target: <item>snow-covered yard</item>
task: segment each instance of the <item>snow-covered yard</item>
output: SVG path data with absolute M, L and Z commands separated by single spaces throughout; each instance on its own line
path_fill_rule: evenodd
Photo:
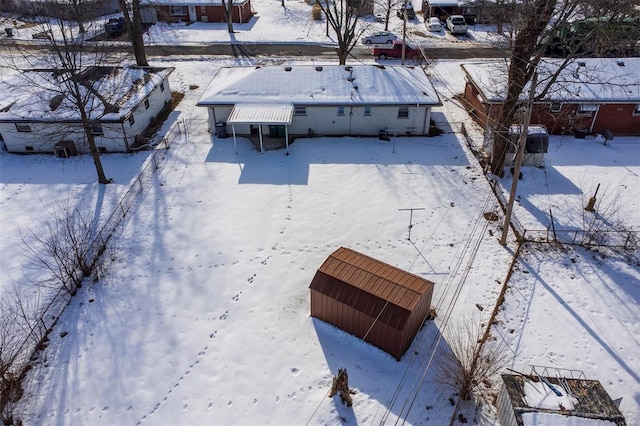
M 487 181 L 458 131 L 464 122 L 475 141 L 483 137 L 453 96 L 463 90 L 464 79 L 458 61 L 438 61 L 429 73 L 444 103 L 432 116 L 444 134 L 431 138 L 399 138 L 386 142 L 373 138 L 320 138 L 295 140 L 287 157 L 282 151 L 257 152 L 248 141 L 240 141 L 237 156 L 231 139 L 215 139 L 207 132 L 206 112 L 194 106 L 217 67 L 233 65 L 233 59 L 151 58 L 152 64 L 176 66 L 170 86 L 186 95 L 170 120 L 185 120 L 189 136 L 170 149 L 168 159 L 116 239 L 118 261 L 102 281 L 82 287 L 51 334 L 49 345 L 27 376 L 24 395 L 15 412 L 26 424 L 338 424 L 378 424 L 405 421 L 410 424 L 449 424 L 453 391 L 435 382 L 431 354 L 445 348 L 448 328 L 469 318 L 485 323 L 501 289 L 515 246 L 512 238 L 506 248 L 498 244 L 500 222 L 486 222 L 484 212 L 501 213 Z M 622 397 L 621 410 L 631 426 L 640 422 L 640 303 L 640 272 L 637 261 L 609 251 L 543 245 L 528 246 L 522 253 L 493 333 L 512 351 L 511 368 L 525 370 L 532 364 L 583 370 L 588 378 L 599 380 L 614 399 Z M 436 284 L 433 302 L 439 317 L 427 323 L 401 361 L 309 316 L 309 283 L 323 260 L 339 246 L 346 246 L 429 279 Z M 551 209 L 557 228 L 581 228 L 591 217 L 582 208 L 599 183 L 599 212 L 637 232 L 640 221 L 640 141 L 619 137 L 608 143 L 553 136 L 544 169 L 524 168 L 514 215 L 527 230 L 548 229 Z M 113 210 L 147 160 L 149 153 L 103 155 L 104 168 L 113 185 L 99 186 L 89 157 L 14 156 L 0 151 L 0 267 L 3 286 L 25 276 L 18 254 L 20 232 L 43 222 L 47 208 L 63 200 L 105 217 Z M 284 13 L 279 2 L 255 2 L 258 17 L 246 28 L 237 25 L 237 41 L 326 41 L 323 24 L 307 23 L 309 4 L 289 1 Z M 195 24 L 152 35 L 156 43 L 225 42 L 229 36 L 222 24 Z M 325 396 L 339 367 L 347 367 L 351 384 L 357 391 L 352 410 Z M 486 406 L 473 417 L 480 424 L 494 424 L 493 410 Z M 443 33 L 423 36 L 436 43 L 452 37 Z M 408 208 L 424 208 L 413 213 L 410 242 Z M 505 193 L 512 184 L 508 175 L 499 183 Z M 467 39 L 472 42 L 485 40 L 479 30 Z
M 177 109 L 189 128 L 189 137 L 171 149 L 167 163 L 117 239 L 118 260 L 109 276 L 82 289 L 54 329 L 49 346 L 29 375 L 17 415 L 29 424 L 337 424 L 342 420 L 372 425 L 404 419 L 411 424 L 448 423 L 453 391 L 436 383 L 429 357 L 448 326 L 470 317 L 479 322 L 486 321 L 506 274 L 513 248 L 498 245 L 499 225 L 482 218 L 485 211 L 499 211 L 487 182 L 456 129 L 467 119 L 451 97 L 460 83 L 443 84 L 442 76 L 452 76 L 460 63 L 442 61 L 435 66 L 434 79 L 445 105 L 433 114 L 444 134 L 433 138 L 401 138 L 388 142 L 367 138 L 332 138 L 300 139 L 291 144 L 289 157 L 279 150 L 261 154 L 248 142 L 241 142 L 236 156 L 231 139 L 214 139 L 206 130 L 206 113 L 194 105 L 214 69 L 229 62 L 181 59 L 171 85 L 187 95 Z M 513 352 L 512 367 L 525 369 L 529 363 L 584 370 L 588 378 L 599 379 L 614 398 L 623 397 L 621 408 L 629 424 L 637 423 L 639 385 L 638 267 L 619 258 L 580 249 L 556 249 L 545 245 L 528 248 L 514 277 L 494 335 L 505 340 Z M 401 361 L 309 316 L 308 285 L 321 262 L 339 246 L 347 246 L 436 282 L 433 303 L 440 316 L 427 324 Z M 100 205 L 107 212 L 140 169 L 146 154 L 105 156 L 105 172 L 116 181 L 102 190 L 94 183 L 89 157 L 64 160 L 43 156 L 18 157 L 0 154 L 3 224 L 19 212 L 21 226 L 43 217 L 37 206 L 69 196 L 80 205 Z M 637 141 L 621 137 L 610 145 L 554 137 L 548 158 L 547 185 L 540 185 L 542 169 L 525 169 L 521 195 L 542 211 L 566 198 L 560 183 L 587 176 L 612 186 L 623 182 L 629 189 L 625 203 L 634 203 L 638 182 Z M 340 367 L 348 368 L 351 384 L 358 392 L 351 410 L 326 397 L 332 377 Z M 18 279 L 21 268 L 14 257 L 17 227 L 3 226 L 2 268 Z M 575 146 L 592 164 L 581 164 L 578 174 L 563 152 Z M 529 225 L 548 226 L 538 215 L 526 220 L 530 205 L 520 202 L 515 214 Z M 414 212 L 411 241 L 407 240 L 410 207 L 426 209 Z M 480 423 L 493 423 L 488 407 L 475 418 Z M 568 221 L 570 209 L 559 209 L 555 220 Z M 572 184 L 591 195 L 592 181 Z M 629 215 L 627 225 L 637 230 L 637 216 Z

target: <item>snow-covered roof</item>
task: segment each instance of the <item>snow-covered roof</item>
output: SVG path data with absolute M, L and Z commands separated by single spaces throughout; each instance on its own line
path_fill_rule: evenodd
M 521 413 L 522 421 L 525 426 L 545 425 L 564 426 L 617 426 L 617 423 L 608 420 L 600 419 L 594 419 L 581 417 L 577 417 L 559 413 L 537 412 Z
M 602 103 L 606 102 L 627 103 L 640 103 L 640 58 L 583 58 L 570 62 L 566 68 L 561 71 L 557 80 L 544 98 L 547 101 L 586 103 Z M 472 63 L 461 65 L 467 77 L 479 90 L 485 102 L 501 102 L 505 99 L 508 62 L 502 61 Z M 538 67 L 538 84 L 536 92 L 540 93 L 546 86 L 545 82 L 558 70 L 562 63 L 563 59 L 544 59 Z M 524 101 L 529 91 L 525 88 L 521 96 Z
M 624 417 L 599 381 L 573 378 L 542 376 L 535 374 L 528 375 L 522 374 L 515 375 L 509 374 L 502 374 L 504 386 L 513 408 L 513 414 L 521 419 L 518 423 L 525 426 L 542 425 L 567 426 L 603 426 L 624 424 Z
M 315 66 L 311 65 L 298 65 L 296 66 L 265 66 L 221 68 L 212 80 L 198 102 L 197 106 L 246 104 L 349 105 L 439 105 L 440 101 L 430 80 L 421 68 L 417 67 L 366 65 L 354 65 L 350 66 L 330 65 Z
M 104 121 L 119 121 L 123 119 L 145 99 L 153 89 L 168 77 L 174 68 L 130 67 L 89 67 L 80 74 L 80 91 L 85 101 L 86 109 L 90 119 Z M 53 122 L 62 121 L 75 121 L 80 119 L 78 110 L 74 102 L 66 95 L 65 82 L 70 76 L 51 70 L 27 70 L 0 83 L 0 88 L 3 94 L 0 104 L 0 121 L 13 121 L 20 120 Z

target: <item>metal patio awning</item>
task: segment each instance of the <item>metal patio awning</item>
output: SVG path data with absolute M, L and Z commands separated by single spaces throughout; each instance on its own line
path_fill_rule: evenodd
M 227 120 L 228 124 L 253 124 L 276 125 L 291 125 L 294 110 L 293 104 L 282 105 L 278 104 L 235 104 Z

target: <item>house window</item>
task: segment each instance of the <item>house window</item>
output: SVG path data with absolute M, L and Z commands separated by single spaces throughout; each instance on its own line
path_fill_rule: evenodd
M 34 151 L 34 150 L 33 146 L 31 146 L 27 145 L 26 147 L 25 145 L 25 151 Z
M 160 89 L 162 93 L 165 89 L 164 84 L 164 83 L 163 81 L 160 85 Z
M 96 124 L 91 126 L 91 133 L 95 136 L 100 136 L 104 135 L 104 132 L 102 126 L 98 124 Z
M 337 115 L 340 116 L 344 116 L 345 114 L 345 110 L 344 106 L 340 106 L 338 107 L 338 111 Z
M 364 109 L 364 116 L 371 116 L 371 107 L 369 106 L 365 106 Z
M 401 107 L 398 109 L 398 113 L 397 118 L 409 118 L 409 108 L 407 107 Z
M 633 115 L 636 116 L 640 115 L 640 104 L 635 104 L 633 112 Z
M 147 100 L 146 98 L 144 102 L 145 109 L 148 109 L 150 105 L 149 102 L 148 98 Z
M 128 120 L 129 125 L 132 126 L 135 122 L 134 116 L 132 115 L 131 115 Z
M 18 132 L 30 132 L 32 131 L 30 125 L 27 124 L 15 123 L 16 128 Z
M 170 6 L 170 13 L 172 16 L 176 16 L 187 15 L 186 11 L 184 6 Z
M 202 13 L 206 13 L 206 6 L 200 6 L 200 12 Z
M 598 109 L 598 105 L 596 104 L 579 104 L 577 114 L 579 115 L 592 116 Z
M 297 116 L 306 116 L 306 107 L 304 106 L 295 106 L 294 109 L 294 115 Z
M 550 106 L 550 112 L 554 113 L 558 113 L 561 111 L 562 107 L 562 103 L 557 102 L 553 102 Z
M 201 18 L 201 22 L 208 22 L 208 16 L 204 15 L 202 15 Z

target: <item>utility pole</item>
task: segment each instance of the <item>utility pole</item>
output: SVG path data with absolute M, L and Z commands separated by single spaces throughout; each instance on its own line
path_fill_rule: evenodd
M 537 72 L 534 72 L 531 82 L 529 95 L 527 101 L 525 115 L 523 124 L 520 129 L 520 133 L 517 147 L 513 174 L 509 200 L 505 214 L 505 216 L 500 244 L 504 246 L 506 243 L 514 203 L 516 194 L 517 186 L 520 175 L 521 166 L 523 159 L 526 142 L 528 134 L 528 129 L 531 118 L 537 82 Z
M 407 0 L 404 0 L 403 15 L 403 33 L 401 57 L 401 65 L 404 65 L 405 63 L 406 40 L 406 22 L 408 17 L 407 14 Z

